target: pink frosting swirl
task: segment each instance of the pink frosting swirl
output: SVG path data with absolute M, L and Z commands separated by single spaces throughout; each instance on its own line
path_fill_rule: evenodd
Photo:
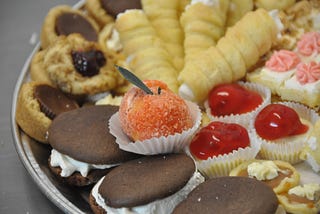
M 300 59 L 296 53 L 291 51 L 285 50 L 281 50 L 279 51 L 275 51 L 271 57 L 266 63 L 266 67 L 271 70 L 281 72 L 285 72 L 292 69 L 298 64 L 300 63 Z
M 315 61 L 311 61 L 310 63 L 301 63 L 297 66 L 296 77 L 299 83 L 303 85 L 308 83 L 312 83 L 318 81 L 320 78 L 320 63 L 316 63 Z
M 303 35 L 297 44 L 298 52 L 302 54 L 302 55 L 309 56 L 313 54 L 314 53 L 319 53 L 320 51 L 320 33 L 318 32 L 308 32 Z

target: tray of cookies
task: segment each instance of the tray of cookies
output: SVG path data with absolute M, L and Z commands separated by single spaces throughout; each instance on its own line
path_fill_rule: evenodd
M 246 209 L 253 213 L 318 213 L 320 209 L 320 57 L 320 3 L 315 0 L 289 0 L 283 1 L 245 0 L 136 0 L 132 1 L 82 0 L 73 6 L 59 5 L 50 9 L 44 19 L 40 35 L 40 41 L 24 64 L 14 91 L 11 117 L 13 135 L 16 149 L 22 162 L 32 178 L 46 196 L 65 213 L 205 213 L 214 209 L 217 213 L 238 213 Z

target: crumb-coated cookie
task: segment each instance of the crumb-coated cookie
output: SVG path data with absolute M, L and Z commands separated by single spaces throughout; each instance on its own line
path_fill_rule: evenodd
M 86 10 L 87 10 L 89 15 L 93 17 L 99 25 L 103 27 L 104 26 L 109 23 L 113 22 L 118 14 L 125 11 L 127 9 L 140 9 L 142 8 L 140 0 L 116 0 L 118 1 L 112 0 L 87 0 L 85 6 Z
M 68 35 L 74 33 L 78 33 L 80 34 L 89 41 L 97 41 L 98 37 L 99 27 L 97 23 L 91 18 L 83 13 L 79 10 L 74 9 L 69 6 L 65 5 L 61 5 L 54 7 L 50 10 L 46 16 L 42 25 L 41 34 L 41 47 L 44 48 L 48 47 L 51 44 L 61 35 Z
M 46 49 L 44 54 L 43 65 L 51 81 L 59 88 L 63 91 L 75 95 L 92 95 L 110 90 L 116 87 L 119 82 L 120 74 L 115 69 L 113 60 L 107 57 L 98 44 L 98 43 L 85 40 L 80 34 L 72 34 L 66 37 L 60 36 L 55 43 Z
M 47 143 L 46 133 L 54 117 L 62 112 L 68 111 L 72 109 L 78 108 L 78 104 L 73 100 L 68 97 L 59 90 L 45 83 L 35 82 L 29 82 L 23 84 L 20 90 L 17 101 L 16 116 L 16 122 L 25 133 L 36 140 L 43 143 Z

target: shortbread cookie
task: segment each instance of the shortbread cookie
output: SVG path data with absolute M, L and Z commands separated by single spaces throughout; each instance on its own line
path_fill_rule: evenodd
M 105 25 L 113 22 L 118 14 L 128 9 L 140 9 L 142 8 L 140 0 L 112 0 L 87 0 L 85 4 L 85 7 L 88 12 L 90 16 L 92 16 L 101 27 L 104 27 Z
M 56 40 L 59 36 L 64 35 L 66 36 L 73 33 L 78 33 L 82 35 L 86 39 L 89 41 L 97 41 L 98 37 L 99 27 L 94 20 L 89 17 L 78 10 L 74 9 L 69 6 L 63 5 L 58 5 L 60 6 L 53 7 L 48 13 L 43 22 L 41 32 L 41 47 L 46 48 Z
M 17 123 L 26 134 L 38 141 L 42 143 L 47 143 L 46 133 L 54 117 L 62 112 L 68 111 L 72 109 L 78 108 L 78 104 L 74 101 L 69 98 L 65 95 L 59 90 L 45 83 L 35 82 L 29 82 L 22 85 L 17 101 L 16 118 Z
M 86 94 L 91 95 L 107 91 L 113 89 L 117 86 L 120 75 L 115 69 L 113 60 L 107 57 L 98 44 L 94 42 L 90 42 L 86 40 L 78 34 L 72 34 L 67 37 L 62 36 L 51 46 L 46 49 L 44 56 L 44 67 L 52 82 L 58 86 L 63 91 L 75 95 L 81 95 Z

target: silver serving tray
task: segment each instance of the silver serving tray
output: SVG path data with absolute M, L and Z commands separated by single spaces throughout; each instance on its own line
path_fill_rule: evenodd
M 12 103 L 11 116 L 11 125 L 14 142 L 15 147 L 21 161 L 33 180 L 40 189 L 47 197 L 51 201 L 65 213 L 92 213 L 88 200 L 90 191 L 93 186 L 83 187 L 72 187 L 58 181 L 56 177 L 50 171 L 48 164 L 48 160 L 51 150 L 50 145 L 40 144 L 25 134 L 18 126 L 15 119 L 18 94 L 23 83 L 30 81 L 29 68 L 32 58 L 36 52 L 40 50 L 40 43 L 38 43 L 33 50 L 25 62 L 15 86 Z M 303 163 L 294 166 L 301 173 L 301 183 L 308 183 L 312 182 L 319 183 L 320 179 L 320 175 L 313 172 L 307 164 Z M 76 8 L 81 8 L 84 4 L 86 0 L 81 0 L 72 7 Z
M 15 119 L 18 94 L 23 83 L 30 81 L 29 70 L 29 66 L 34 55 L 40 48 L 40 43 L 38 43 L 33 50 L 25 62 L 15 86 L 12 102 L 11 117 L 11 127 L 15 148 L 24 166 L 34 181 L 40 189 L 48 198 L 51 201 L 65 213 L 92 213 L 89 205 L 88 198 L 92 186 L 81 188 L 70 187 L 58 181 L 56 177 L 51 173 L 48 164 L 48 160 L 51 150 L 51 146 L 36 142 L 24 133 L 18 126 Z M 83 6 L 86 0 L 82 0 L 73 6 L 73 8 L 79 8 Z

